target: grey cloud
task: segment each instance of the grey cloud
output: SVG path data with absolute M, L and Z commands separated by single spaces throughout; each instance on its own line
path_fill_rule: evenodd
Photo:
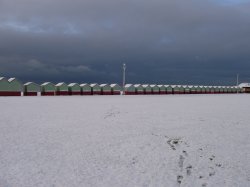
M 88 67 L 83 65 L 80 65 L 76 66 L 70 66 L 64 67 L 66 66 L 61 67 L 62 70 L 74 73 L 80 73 L 89 72 L 92 70 Z

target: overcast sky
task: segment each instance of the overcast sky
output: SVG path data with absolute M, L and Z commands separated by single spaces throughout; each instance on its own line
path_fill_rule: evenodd
M 0 0 L 0 76 L 11 77 L 15 76 L 22 81 L 35 81 L 39 83 L 46 81 L 51 81 L 55 83 L 63 81 L 68 83 L 73 82 L 122 83 L 122 64 L 127 63 L 127 82 L 134 83 L 184 84 L 231 85 L 236 84 L 236 74 L 240 73 L 240 82 L 250 82 L 250 0 Z

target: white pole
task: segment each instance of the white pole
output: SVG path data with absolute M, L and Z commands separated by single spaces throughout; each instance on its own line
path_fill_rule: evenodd
M 125 90 L 126 76 L 126 65 L 124 62 L 123 67 L 123 95 L 125 95 Z
M 239 74 L 237 74 L 237 92 L 238 94 L 238 90 L 239 80 Z

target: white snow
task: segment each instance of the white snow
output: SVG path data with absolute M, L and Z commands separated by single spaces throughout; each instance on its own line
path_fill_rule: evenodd
M 125 88 L 134 87 L 134 85 L 132 84 L 127 84 L 126 83 Z
M 250 117 L 249 113 L 250 105 L 250 95 L 242 94 L 233 95 L 193 95 L 131 96 L 83 96 L 49 97 L 0 97 L 0 187 L 47 187 L 116 186 L 162 186 L 173 187 L 186 186 L 191 187 L 212 186 L 243 187 L 250 186 Z
M 240 84 L 239 85 L 240 88 L 246 87 L 250 87 L 250 83 L 242 83 Z
M 45 86 L 50 84 L 54 85 L 54 84 L 50 82 L 46 82 L 42 84 L 41 85 L 41 86 Z
M 56 86 L 60 86 L 64 85 L 67 86 L 67 84 L 63 82 L 59 82 L 61 83 L 56 84 Z
M 71 83 L 67 86 L 70 87 L 76 86 L 74 85 L 81 86 L 77 83 Z

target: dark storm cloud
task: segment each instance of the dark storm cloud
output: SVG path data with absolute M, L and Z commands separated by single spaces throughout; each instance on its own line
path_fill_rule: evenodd
M 32 0 L 0 0 L 0 75 L 5 76 L 18 76 L 21 80 L 45 81 L 49 80 L 53 81 L 104 82 L 121 82 L 121 64 L 126 62 L 128 67 L 128 81 L 144 83 L 203 84 L 234 84 L 236 74 L 240 72 L 242 81 L 250 81 L 250 3 L 246 1 L 222 1 L 206 0 L 202 1 L 194 0 L 187 1 L 181 0 L 105 0 L 78 0 L 70 1 L 62 0 L 44 1 Z

